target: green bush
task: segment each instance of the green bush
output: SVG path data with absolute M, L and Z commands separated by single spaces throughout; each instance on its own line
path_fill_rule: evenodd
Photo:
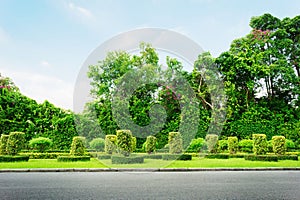
M 125 156 L 129 156 L 132 151 L 132 134 L 130 130 L 117 130 L 117 144 L 116 142 L 118 149 L 119 153 L 123 154 Z
M 267 141 L 267 152 L 269 153 L 273 153 L 273 147 L 272 140 L 268 140 L 270 141 Z
M 236 154 L 238 150 L 238 138 L 236 137 L 228 137 L 228 149 L 230 154 Z
M 94 149 L 99 152 L 103 152 L 105 147 L 105 140 L 102 138 L 96 138 L 92 140 L 89 144 L 92 149 Z
M 278 156 L 274 155 L 245 155 L 245 160 L 254 161 L 272 161 L 277 162 L 278 160 Z
M 264 134 L 254 134 L 252 135 L 253 139 L 253 150 L 254 154 L 259 155 L 265 155 L 267 152 L 267 144 L 266 135 Z
M 144 158 L 147 159 L 162 159 L 162 155 L 160 154 L 147 154 L 149 155 L 144 155 Z
M 162 157 L 163 160 L 192 160 L 192 155 L 186 154 L 178 155 L 180 154 L 163 154 Z
M 84 156 L 85 152 L 85 137 L 78 136 L 74 136 L 72 141 L 70 153 L 73 156 Z
M 57 159 L 57 157 L 62 156 L 69 156 L 69 153 L 35 153 L 31 152 L 33 153 L 20 153 L 20 155 L 25 156 L 29 156 L 30 159 Z
M 0 155 L 0 162 L 27 162 L 29 160 L 29 156 L 17 155 L 18 156 L 4 155 Z
M 0 155 L 6 155 L 7 153 L 7 149 L 6 151 L 7 146 L 7 142 L 9 137 L 9 135 L 7 135 L 3 134 L 2 136 L 1 134 L 0 143 Z
M 214 134 L 209 134 L 207 135 L 206 135 L 205 139 L 207 146 L 209 154 L 210 153 L 216 153 L 217 149 L 218 135 Z
M 136 149 L 137 141 L 136 137 L 132 136 L 132 142 L 131 140 L 132 144 L 132 150 L 130 151 L 134 152 Z
M 298 161 L 298 155 L 278 155 L 278 160 L 294 160 Z
M 107 154 L 111 154 L 115 152 L 116 152 L 117 147 L 116 146 L 117 136 L 115 135 L 106 135 L 105 140 L 105 151 Z
M 174 154 L 178 154 L 182 153 L 183 149 L 183 142 L 181 134 L 178 132 L 170 132 L 169 135 L 168 139 L 169 143 L 168 141 L 169 147 L 169 153 Z
M 145 143 L 145 151 L 149 154 L 153 153 L 156 149 L 156 137 L 152 136 L 148 136 Z
M 125 157 L 121 156 L 117 156 L 115 155 L 111 157 L 112 163 L 113 164 L 131 164 L 144 163 L 144 157 L 140 156 L 134 157 L 127 156 Z
M 285 153 L 285 137 L 283 136 L 273 136 L 272 138 L 273 152 L 278 155 L 284 155 Z
M 244 158 L 245 154 L 229 154 L 229 158 Z
M 58 158 L 57 156 L 57 161 L 60 162 L 70 162 L 85 161 L 90 161 L 90 156 L 59 156 Z
M 39 138 L 34 138 L 29 141 L 29 146 L 34 149 L 36 149 L 40 152 L 44 152 L 48 149 L 50 148 L 50 147 L 53 143 L 51 139 L 43 137 L 37 137 Z
M 111 159 L 111 155 L 98 155 L 98 159 L 102 160 L 107 159 Z
M 218 148 L 219 153 L 220 152 L 224 152 L 228 150 L 228 140 L 218 140 L 218 144 L 217 142 L 218 146 L 217 144 Z
M 21 150 L 24 146 L 25 138 L 25 134 L 22 132 L 11 132 L 9 135 L 7 142 L 7 145 L 6 150 L 8 155 L 17 155 Z
M 288 139 L 286 139 L 285 142 L 285 146 L 287 151 L 291 151 L 295 150 L 296 147 L 295 144 L 292 140 Z
M 213 159 L 229 159 L 229 155 L 227 154 L 208 154 L 204 156 L 206 157 L 204 158 Z
M 253 151 L 253 140 L 247 139 L 242 139 L 244 140 L 240 140 L 238 144 L 239 148 L 240 151 L 243 152 L 248 153 L 252 153 Z
M 202 150 L 206 149 L 206 144 L 204 139 L 202 138 L 195 138 L 197 139 L 193 139 L 190 144 L 188 150 L 187 148 L 187 152 L 194 152 L 198 153 Z

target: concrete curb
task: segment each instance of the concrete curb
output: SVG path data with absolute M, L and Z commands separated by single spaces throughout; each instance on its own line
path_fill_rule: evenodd
M 47 168 L 25 169 L 0 169 L 0 173 L 19 173 L 40 172 L 198 172 L 202 172 L 213 171 L 211 172 L 220 171 L 300 171 L 300 167 L 284 168 L 277 167 L 275 168 Z

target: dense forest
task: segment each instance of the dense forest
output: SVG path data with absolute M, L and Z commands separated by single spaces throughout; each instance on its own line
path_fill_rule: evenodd
M 269 14 L 263 15 L 250 19 L 250 33 L 233 41 L 228 51 L 224 52 L 214 59 L 208 51 L 200 54 L 194 64 L 193 70 L 189 72 L 185 70 L 183 64 L 175 58 L 166 57 L 167 70 L 159 64 L 159 57 L 157 51 L 150 44 L 140 43 L 140 54 L 132 55 L 124 51 L 110 52 L 105 59 L 100 61 L 95 65 L 89 67 L 88 76 L 91 80 L 93 101 L 86 104 L 84 113 L 76 114 L 56 107 L 47 101 L 41 104 L 21 94 L 17 87 L 6 77 L 0 77 L 0 134 L 7 134 L 12 131 L 25 131 L 27 141 L 34 137 L 43 136 L 53 139 L 56 149 L 68 149 L 72 141 L 72 137 L 79 134 L 85 136 L 89 141 L 97 137 L 102 137 L 107 134 L 115 134 L 120 126 L 132 128 L 133 135 L 144 136 L 137 138 L 137 147 L 141 148 L 149 131 L 159 130 L 155 133 L 158 143 L 158 148 L 162 148 L 167 143 L 168 133 L 174 131 L 196 132 L 193 137 L 204 139 L 211 125 L 212 113 L 222 109 L 213 102 L 211 93 L 213 92 L 208 83 L 208 75 L 203 73 L 203 66 L 216 68 L 218 72 L 217 76 L 222 82 L 226 96 L 226 108 L 221 112 L 226 114 L 226 122 L 223 123 L 220 138 L 225 138 L 229 136 L 236 136 L 240 139 L 251 138 L 253 133 L 265 133 L 269 139 L 276 135 L 282 135 L 300 145 L 300 47 L 300 17 L 279 19 Z M 178 74 L 186 80 L 195 95 L 195 100 L 188 102 L 189 97 L 182 88 L 178 88 L 175 84 L 148 83 L 135 89 L 130 98 L 125 97 L 129 104 L 124 105 L 116 96 L 124 80 L 124 75 L 130 78 L 130 73 L 133 71 L 143 77 L 151 77 L 151 80 L 160 80 L 159 74 L 163 74 L 164 78 L 174 78 L 173 74 Z M 187 113 L 182 108 L 182 101 L 190 108 L 196 105 L 197 116 L 186 120 Z M 116 114 L 123 115 L 129 109 L 130 121 L 115 120 Z M 155 127 L 148 127 L 152 120 L 158 120 Z M 153 105 L 157 105 L 155 113 L 153 117 Z M 182 80 L 178 78 L 177 83 Z M 193 130 L 194 126 L 198 130 Z

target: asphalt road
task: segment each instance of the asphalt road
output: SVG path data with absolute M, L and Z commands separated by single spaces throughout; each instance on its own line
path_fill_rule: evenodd
M 57 173 L 53 172 L 49 173 L 0 173 L 0 200 L 11 199 L 80 199 L 190 199 L 263 199 L 268 199 L 272 200 L 281 199 L 300 199 L 300 171 L 233 171 L 220 171 L 218 172 L 94 172 L 81 172 L 65 173 L 61 172 Z

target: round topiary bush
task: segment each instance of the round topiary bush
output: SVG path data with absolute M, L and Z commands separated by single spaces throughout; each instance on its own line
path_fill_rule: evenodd
M 132 134 L 130 130 L 117 130 L 117 135 L 116 133 L 117 139 L 117 144 L 116 142 L 119 152 L 125 156 L 129 156 L 132 151 Z
M 21 132 L 11 132 L 9 135 L 7 142 L 6 150 L 8 155 L 16 155 L 21 151 L 24 146 L 25 138 L 25 133 Z
M 178 132 L 170 132 L 169 135 L 168 139 L 169 143 L 169 153 L 174 154 L 178 154 L 182 153 L 183 149 L 183 142 L 181 134 Z
M 77 136 L 75 138 L 74 136 L 72 142 L 71 147 L 70 154 L 76 156 L 83 156 L 84 154 L 86 149 L 85 148 L 85 137 Z
M 238 144 L 239 148 L 240 151 L 243 152 L 248 153 L 252 153 L 253 151 L 253 140 L 249 139 L 242 139 L 244 140 L 240 140 Z
M 197 152 L 197 153 L 207 148 L 205 141 L 203 138 L 195 138 L 197 139 L 193 139 L 191 142 L 187 151 L 190 152 Z
M 228 140 L 218 140 L 217 145 L 218 143 L 217 147 L 218 145 L 218 152 L 224 152 L 228 150 Z
M 155 151 L 156 147 L 156 137 L 154 136 L 148 136 L 145 143 L 145 151 L 149 154 L 153 153 Z
M 287 151 L 293 151 L 296 147 L 295 143 L 291 140 L 290 139 L 286 139 L 285 142 L 285 146 Z
M 94 139 L 89 143 L 91 148 L 94 149 L 99 152 L 103 152 L 105 148 L 105 140 L 102 138 L 96 138 Z
M 39 138 L 34 138 L 29 141 L 29 146 L 32 148 L 36 149 L 40 152 L 45 152 L 45 150 L 49 149 L 53 143 L 51 139 L 43 137 L 37 137 Z
M 2 136 L 1 134 L 0 143 L 0 155 L 6 155 L 7 153 L 7 149 L 6 151 L 7 146 L 7 142 L 9 137 L 9 135 L 7 135 L 3 134 Z
M 107 154 L 111 154 L 115 152 L 116 152 L 117 147 L 116 146 L 117 136 L 115 135 L 106 135 L 105 140 L 105 151 Z

